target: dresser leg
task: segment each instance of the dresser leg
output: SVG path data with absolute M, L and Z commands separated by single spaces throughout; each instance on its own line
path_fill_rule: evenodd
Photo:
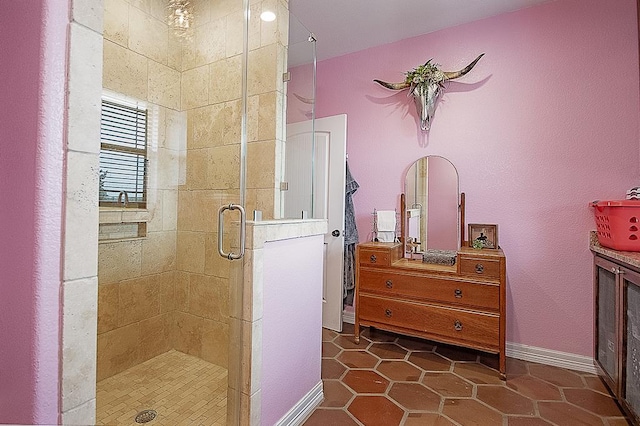
M 354 325 L 354 342 L 357 344 L 359 344 L 360 338 L 360 327 L 358 321 L 356 321 Z
M 504 352 L 499 353 L 499 367 L 500 379 L 506 381 L 506 357 Z

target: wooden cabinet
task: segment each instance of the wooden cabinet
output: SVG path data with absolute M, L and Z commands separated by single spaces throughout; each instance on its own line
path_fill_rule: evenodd
M 640 425 L 640 267 L 599 254 L 595 255 L 594 261 L 595 339 L 594 357 L 598 372 L 634 424 Z M 601 249 L 602 252 L 621 253 L 610 250 Z
M 360 326 L 369 326 L 399 333 L 499 354 L 499 368 L 501 377 L 505 378 L 505 346 L 506 260 L 502 250 L 476 250 L 464 247 L 458 252 L 455 266 L 434 265 L 402 258 L 402 244 L 370 242 L 357 245 L 356 252 L 355 340 L 359 341 Z

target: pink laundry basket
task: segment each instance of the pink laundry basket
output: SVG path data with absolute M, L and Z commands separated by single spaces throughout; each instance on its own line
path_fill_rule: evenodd
M 640 200 L 616 200 L 612 201 L 594 201 L 590 205 L 594 210 L 598 241 L 602 246 L 622 251 L 629 251 L 640 252 Z

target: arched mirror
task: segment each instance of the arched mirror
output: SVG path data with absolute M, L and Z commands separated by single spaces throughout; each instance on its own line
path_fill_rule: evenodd
M 405 179 L 406 218 L 405 241 L 419 242 L 418 251 L 425 251 L 430 249 L 443 250 L 458 250 L 460 240 L 459 229 L 459 193 L 458 174 L 454 165 L 444 157 L 436 156 L 426 156 L 418 160 L 408 169 Z

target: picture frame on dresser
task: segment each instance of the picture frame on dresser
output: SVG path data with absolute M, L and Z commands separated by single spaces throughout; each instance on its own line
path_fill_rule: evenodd
M 498 224 L 468 224 L 468 246 L 478 249 L 499 249 L 498 240 Z

